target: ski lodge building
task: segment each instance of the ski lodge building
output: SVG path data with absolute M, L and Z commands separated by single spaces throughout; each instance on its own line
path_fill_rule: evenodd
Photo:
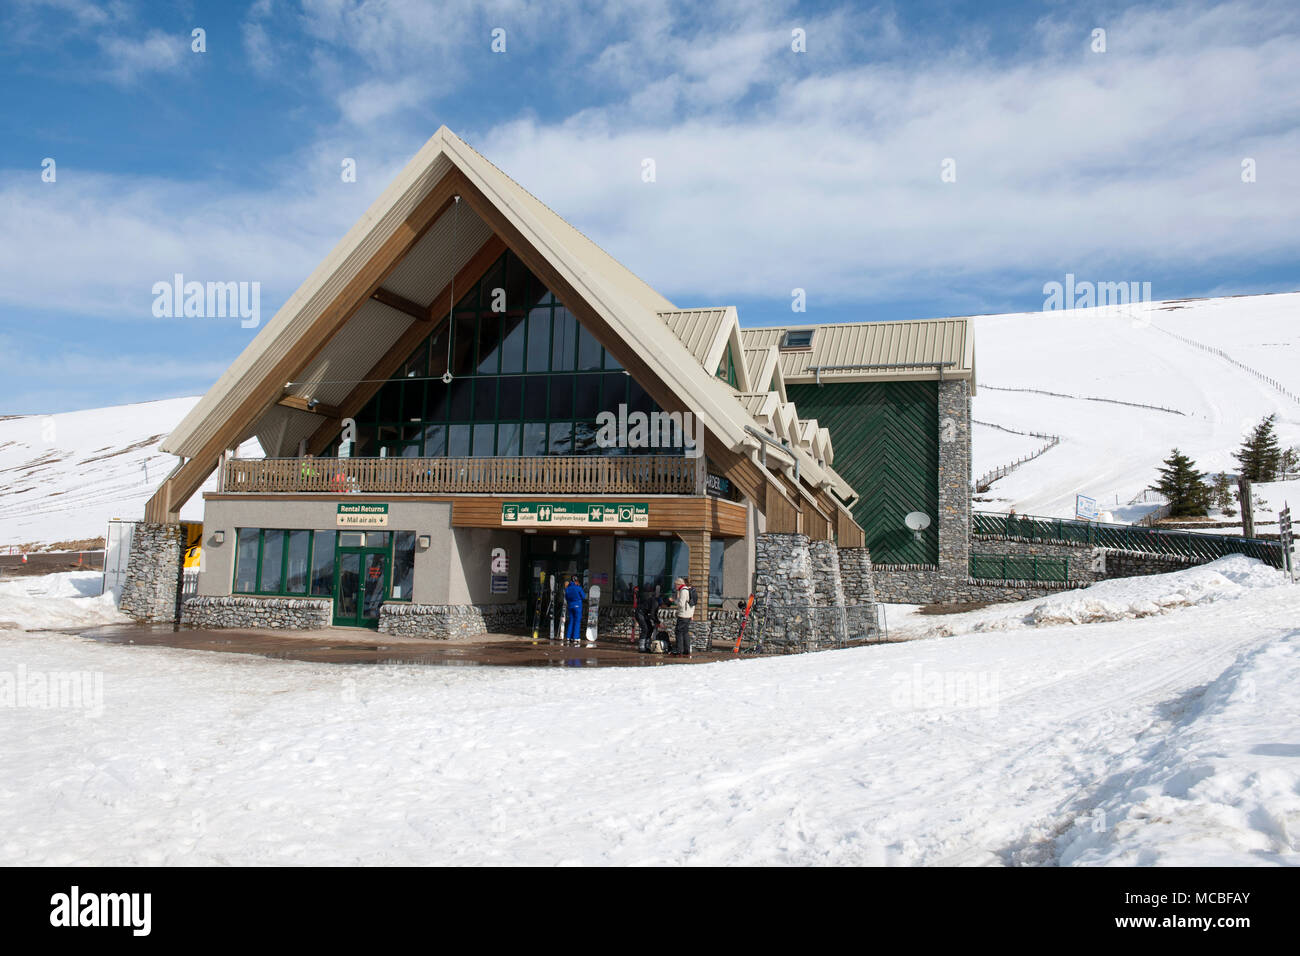
M 875 604 L 875 587 L 894 600 L 941 600 L 948 582 L 967 579 L 973 338 L 966 319 L 741 329 L 735 307 L 676 307 L 444 127 L 435 134 L 161 445 L 180 462 L 153 495 L 134 537 L 122 608 L 143 621 L 175 619 L 178 510 L 216 472 L 216 490 L 205 494 L 199 593 L 185 602 L 182 620 L 195 626 L 316 628 L 333 624 L 441 636 L 523 628 L 542 574 L 579 576 L 602 589 L 602 617 L 630 604 L 633 588 L 669 590 L 673 576 L 687 574 L 712 605 L 752 593 L 776 606 Z M 233 449 L 255 436 L 267 457 L 241 460 Z M 915 511 L 932 519 L 922 532 L 903 523 Z M 709 609 L 702 600 L 696 619 L 707 626 Z

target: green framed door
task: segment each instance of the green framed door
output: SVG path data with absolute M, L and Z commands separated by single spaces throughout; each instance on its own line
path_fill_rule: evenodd
M 385 547 L 341 547 L 337 549 L 335 567 L 335 594 L 333 625 L 377 629 L 381 607 L 388 590 L 390 572 L 389 549 Z

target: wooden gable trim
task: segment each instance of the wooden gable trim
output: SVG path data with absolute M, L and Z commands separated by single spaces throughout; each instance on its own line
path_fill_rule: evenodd
M 145 520 L 159 523 L 176 522 L 180 505 L 194 494 L 215 468 L 222 453 L 237 444 L 249 429 L 281 396 L 284 383 L 298 375 L 381 285 L 425 233 L 450 206 L 466 179 L 458 169 L 453 168 L 437 183 L 352 279 L 335 297 L 293 348 L 248 391 L 247 397 L 199 452 L 180 466 L 157 490 L 145 506 Z

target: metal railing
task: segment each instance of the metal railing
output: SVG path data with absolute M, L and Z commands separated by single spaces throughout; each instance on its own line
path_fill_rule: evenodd
M 222 493 L 311 493 L 334 494 L 361 493 L 613 494 L 696 494 L 698 469 L 703 460 L 680 456 L 542 456 L 532 457 L 430 458 L 340 458 L 228 459 L 221 467 L 218 486 Z
M 1032 556 L 997 554 L 983 554 L 971 552 L 969 563 L 970 578 L 986 580 L 1023 581 L 1065 583 L 1069 581 L 1069 559 Z
M 972 512 L 972 535 L 1085 545 L 1144 553 L 1178 556 L 1199 561 L 1208 561 L 1231 554 L 1241 554 L 1258 559 L 1278 568 L 1282 567 L 1282 551 L 1279 543 L 1260 539 L 1163 530 L 1145 527 L 1036 516 Z

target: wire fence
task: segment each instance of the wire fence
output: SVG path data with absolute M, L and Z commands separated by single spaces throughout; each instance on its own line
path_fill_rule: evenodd
M 1153 529 L 1146 527 L 1024 515 L 972 512 L 972 534 L 993 537 L 1085 545 L 1150 554 L 1175 555 L 1207 562 L 1231 554 L 1243 554 L 1281 569 L 1283 560 L 1280 543 L 1261 539 Z

